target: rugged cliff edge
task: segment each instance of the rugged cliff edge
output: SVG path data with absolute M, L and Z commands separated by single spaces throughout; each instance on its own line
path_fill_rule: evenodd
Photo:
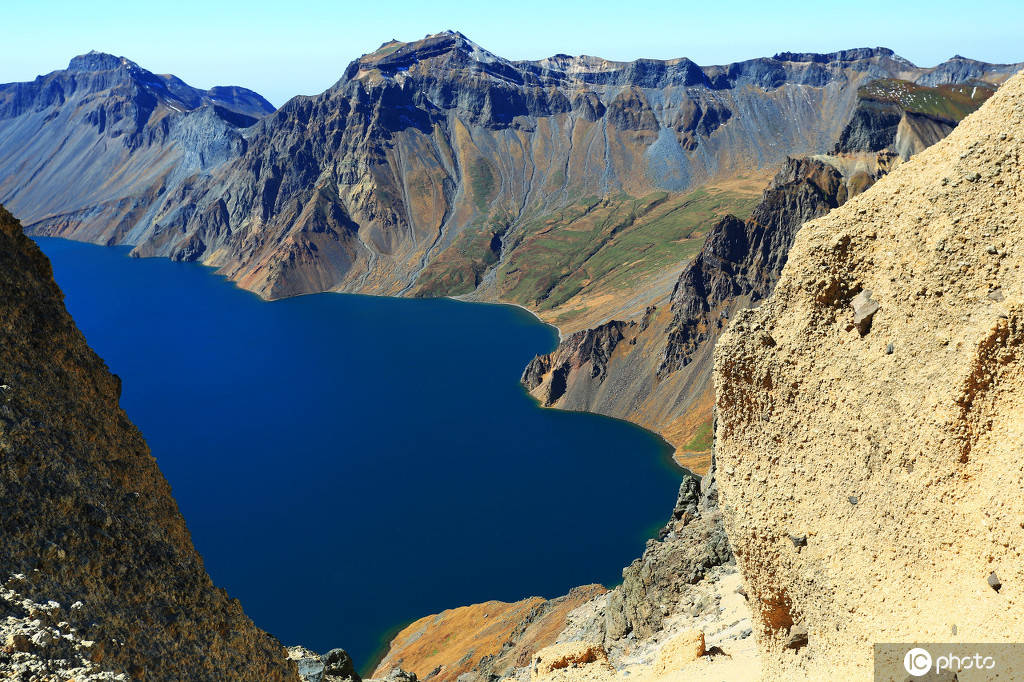
M 757 635 L 768 679 L 818 678 L 823 669 L 846 679 L 870 679 L 873 642 L 1018 642 L 1024 639 L 1024 605 L 1021 600 L 1024 502 L 1024 273 L 1024 75 L 1017 75 L 939 143 L 897 168 L 863 195 L 800 229 L 775 292 L 762 307 L 737 316 L 717 346 L 715 359 L 721 499 L 728 533 L 749 589 Z M 796 647 L 786 648 L 796 631 L 803 633 Z
M 210 582 L 167 485 L 140 434 L 119 407 L 120 383 L 88 346 L 66 311 L 46 258 L 7 211 L 0 206 L 0 584 L 0 670 L 7 679 L 114 679 L 115 673 L 146 680 L 294 680 L 298 676 L 278 641 L 255 627 L 237 602 Z

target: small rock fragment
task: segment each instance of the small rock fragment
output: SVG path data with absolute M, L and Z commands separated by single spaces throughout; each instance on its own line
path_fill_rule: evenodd
M 803 625 L 795 624 L 789 629 L 789 635 L 785 647 L 788 649 L 798 649 L 808 645 L 808 631 Z
M 395 667 L 383 678 L 388 682 L 417 682 L 417 678 L 416 673 L 408 672 L 399 667 Z M 325 668 L 325 674 L 326 672 L 326 666 Z
M 1003 585 L 995 572 L 991 572 L 987 579 L 988 584 L 998 593 Z
M 998 302 L 1003 301 L 1005 297 L 1001 288 L 997 288 L 988 293 L 987 298 L 993 301 Z
M 32 636 L 31 640 L 34 645 L 41 648 L 49 646 L 53 641 L 53 636 L 49 631 L 44 629 L 37 632 Z
M 789 534 L 789 538 L 793 544 L 798 550 L 803 547 L 807 546 L 807 535 L 797 535 Z
M 10 652 L 26 652 L 30 650 L 30 639 L 26 634 L 20 633 L 16 633 L 12 634 L 9 634 L 6 639 L 6 650 Z
M 872 299 L 871 300 L 872 291 L 864 289 L 850 302 L 854 312 L 854 324 L 862 336 L 866 335 L 870 329 L 873 317 L 880 308 L 880 304 Z
M 859 498 L 856 496 L 849 496 L 848 499 L 851 505 L 855 505 L 859 503 Z
M 891 355 L 894 351 L 894 345 L 893 343 L 889 343 L 886 348 L 886 354 Z

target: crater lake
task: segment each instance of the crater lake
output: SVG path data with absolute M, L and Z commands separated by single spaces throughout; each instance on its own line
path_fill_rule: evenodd
M 664 440 L 638 427 L 596 415 L 541 409 L 518 382 L 529 359 L 556 346 L 557 331 L 513 306 L 331 294 L 266 302 L 195 264 L 128 257 L 127 250 L 38 237 L 65 294 L 67 307 L 92 347 L 123 380 L 122 407 L 141 430 L 167 479 L 213 581 L 239 600 L 254 622 L 289 645 L 299 644 L 320 651 L 344 647 L 364 670 L 395 628 L 423 616 L 470 603 L 562 595 L 575 586 L 595 582 L 611 586 L 621 581 L 621 569 L 641 554 L 646 539 L 669 518 L 680 479 Z

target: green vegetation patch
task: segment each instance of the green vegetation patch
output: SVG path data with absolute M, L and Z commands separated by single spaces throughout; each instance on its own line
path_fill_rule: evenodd
M 456 237 L 452 245 L 430 262 L 417 280 L 416 296 L 427 297 L 455 296 L 471 292 L 478 286 L 484 273 L 498 261 L 502 247 L 501 239 L 508 228 L 508 218 L 491 219 L 483 226 L 474 226 L 465 230 Z
M 743 193 L 714 189 L 702 188 L 685 194 L 654 193 L 639 198 L 621 194 L 604 198 L 586 197 L 569 207 L 524 223 L 516 231 L 518 242 L 498 270 L 498 280 L 504 297 L 543 309 L 555 308 L 581 292 L 595 289 L 628 290 L 645 276 L 688 260 L 699 251 L 706 231 L 717 220 L 729 213 L 745 218 L 750 215 L 758 197 Z
M 681 449 L 686 452 L 705 452 L 711 449 L 713 441 L 713 428 L 712 421 L 708 420 L 702 424 L 696 431 L 690 441 L 685 444 Z
M 981 106 L 995 91 L 995 87 L 988 84 L 981 83 L 966 85 L 943 85 L 936 87 L 928 87 L 897 79 L 879 79 L 859 88 L 858 95 L 861 99 L 883 102 L 896 103 L 907 112 L 923 114 L 935 118 L 958 122 Z
M 485 214 L 489 202 L 495 192 L 495 179 L 489 164 L 481 158 L 476 158 L 469 167 L 469 181 L 474 203 L 478 211 Z

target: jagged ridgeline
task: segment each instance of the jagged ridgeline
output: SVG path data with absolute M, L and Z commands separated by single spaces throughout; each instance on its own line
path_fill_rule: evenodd
M 562 325 L 585 327 L 586 308 L 641 281 L 663 294 L 672 286 L 663 271 L 694 255 L 708 224 L 728 213 L 749 215 L 766 174 L 791 154 L 829 151 L 860 101 L 857 89 L 881 78 L 956 82 L 999 79 L 1012 70 L 957 58 L 932 69 L 920 69 L 884 49 L 860 49 L 821 55 L 787 53 L 725 66 L 701 67 L 686 59 L 619 62 L 561 55 L 538 61 L 510 61 L 493 55 L 457 33 L 446 32 L 411 43 L 392 42 L 352 63 L 336 85 L 316 97 L 297 97 L 245 130 L 238 115 L 253 115 L 253 95 L 236 97 L 245 107 L 220 105 L 220 94 L 175 97 L 185 84 L 148 73 L 123 60 L 95 55 L 76 59 L 69 70 L 0 91 L 0 139 L 27 142 L 3 145 L 1 197 L 38 233 L 135 246 L 136 255 L 203 261 L 267 298 L 325 290 L 414 295 L 475 294 L 483 299 L 516 301 L 542 311 L 564 307 Z M 75 187 L 56 194 L 45 190 L 76 168 Z M 53 152 L 67 129 L 74 135 L 55 160 Z

